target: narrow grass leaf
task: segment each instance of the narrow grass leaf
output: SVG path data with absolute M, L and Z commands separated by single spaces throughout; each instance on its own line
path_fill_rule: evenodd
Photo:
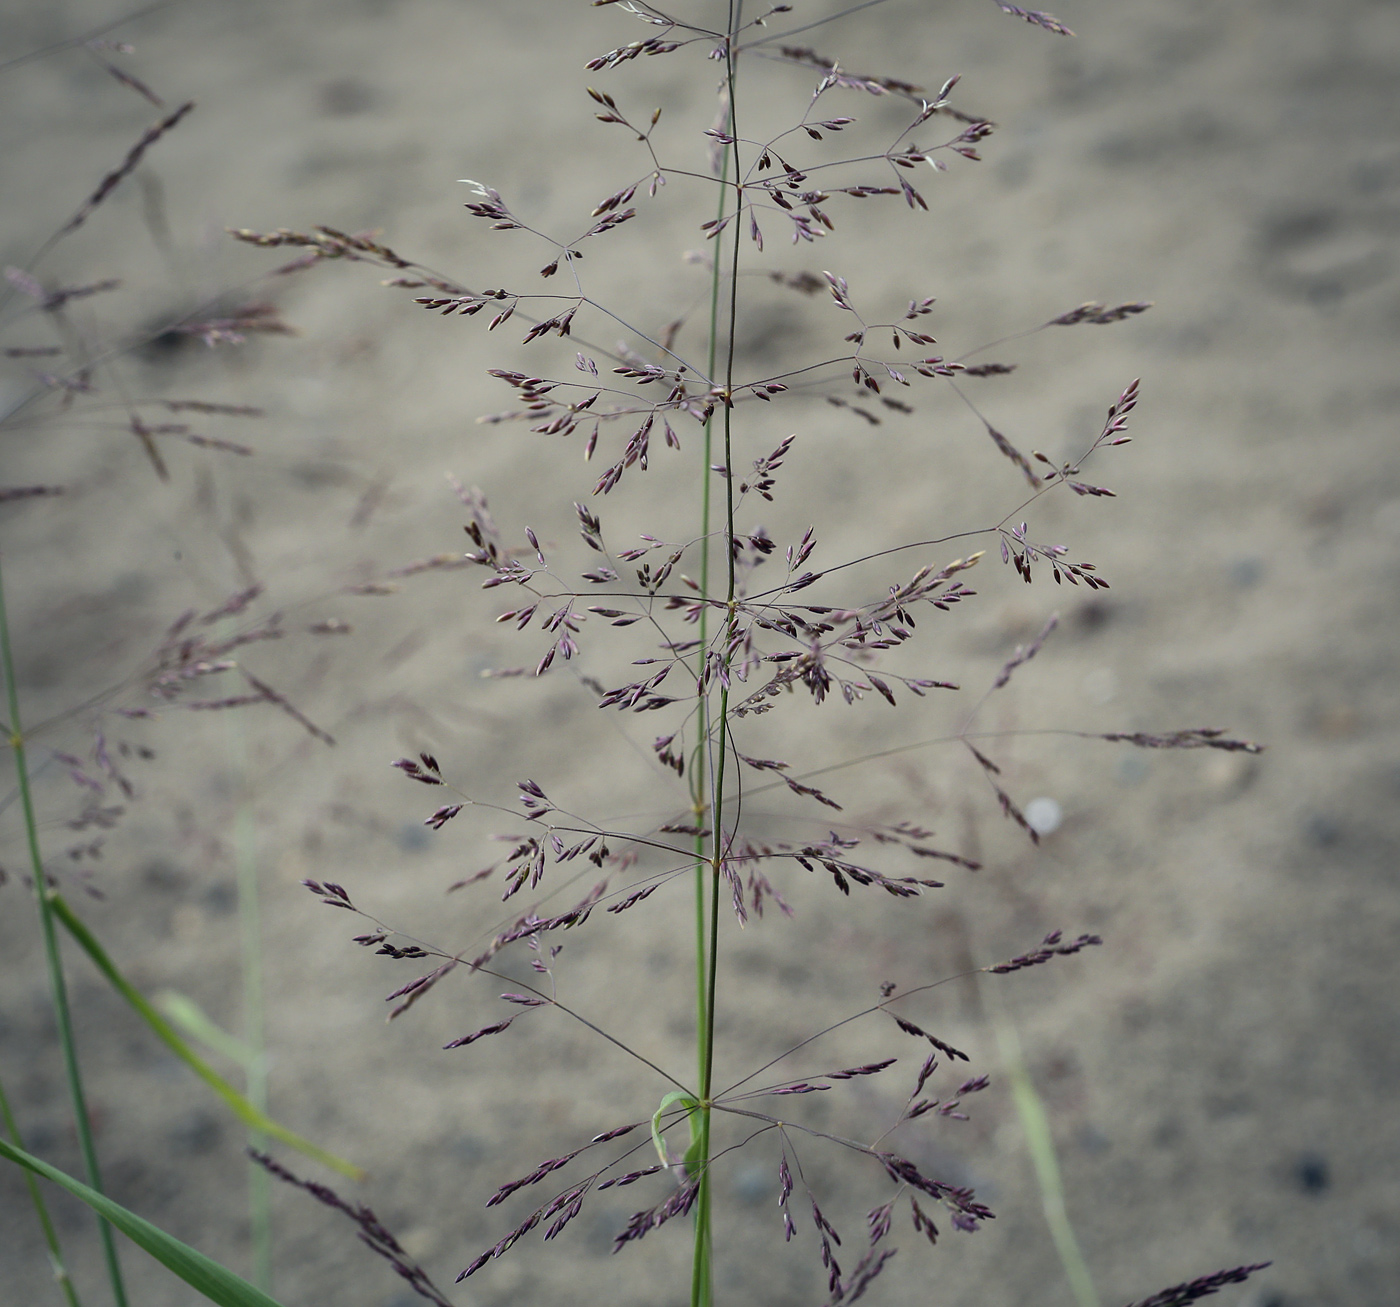
M 0 1156 L 59 1185 L 88 1205 L 112 1225 L 210 1301 L 222 1307 L 282 1307 L 277 1301 L 210 1258 L 76 1179 L 0 1139 Z

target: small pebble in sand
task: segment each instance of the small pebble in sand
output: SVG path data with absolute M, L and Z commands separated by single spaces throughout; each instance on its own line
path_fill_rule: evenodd
M 1311 1195 L 1322 1194 L 1330 1185 L 1330 1170 L 1326 1158 L 1317 1153 L 1305 1153 L 1296 1159 L 1293 1170 L 1296 1182 L 1302 1191 Z
M 1062 823 L 1063 813 L 1061 806 L 1056 800 L 1048 797 L 1038 797 L 1027 803 L 1024 813 L 1027 822 L 1038 835 L 1047 835 L 1058 829 Z

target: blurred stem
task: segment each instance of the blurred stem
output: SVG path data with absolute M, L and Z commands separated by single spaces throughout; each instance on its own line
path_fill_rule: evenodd
M 9 741 L 15 762 L 33 881 L 50 982 L 51 999 L 64 1060 L 67 1083 L 80 1148 L 90 1188 L 103 1193 L 95 1145 L 84 1094 L 64 976 L 40 848 L 21 721 L 16 678 L 3 591 L 3 569 L 0 569 L 0 653 L 8 714 Z M 112 1229 L 106 1220 L 99 1217 L 99 1230 L 115 1307 L 128 1307 Z
M 63 1260 L 57 1233 L 49 1213 L 41 1191 L 33 1174 L 26 1170 L 25 1177 L 31 1201 L 42 1229 L 56 1281 L 60 1287 L 70 1307 L 81 1307 L 80 1301 Z M 11 1140 L 17 1148 L 27 1151 L 3 1089 L 0 1084 L 0 1115 Z
M 233 830 L 242 969 L 243 1011 L 243 1042 L 251 1054 L 245 1063 L 246 1097 L 259 1114 L 268 1115 L 269 1103 L 265 1023 L 264 977 L 256 834 L 249 796 L 249 774 L 246 738 L 241 713 L 225 714 L 229 758 L 238 797 Z M 271 1176 L 262 1166 L 248 1162 L 248 1194 L 252 1251 L 251 1283 L 270 1295 L 272 1287 Z M 261 1153 L 267 1151 L 267 1136 L 251 1128 L 246 1136 L 249 1149 Z
M 1011 1083 L 1013 1098 L 1036 1173 L 1044 1215 L 1061 1264 L 1078 1307 L 1099 1307 L 1099 1299 L 1068 1215 L 1049 1119 L 1027 1069 L 1015 1028 L 999 1002 L 992 1004 L 994 1027 L 1004 1069 Z
M 266 1115 L 269 1109 L 261 935 L 255 838 L 252 817 L 245 802 L 235 817 L 235 840 L 243 970 L 244 1023 L 243 1038 L 253 1053 L 246 1070 L 246 1097 L 257 1110 Z M 256 1287 L 270 1294 L 272 1287 L 272 1265 L 270 1196 L 271 1178 L 267 1170 L 250 1161 L 248 1175 L 253 1263 L 251 1280 Z M 267 1139 L 261 1132 L 250 1129 L 247 1136 L 248 1148 L 258 1152 L 266 1151 Z

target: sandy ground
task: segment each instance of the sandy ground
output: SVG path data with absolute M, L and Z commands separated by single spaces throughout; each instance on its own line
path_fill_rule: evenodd
M 1052 928 L 1102 933 L 1105 947 L 1020 977 L 951 983 L 908 1009 L 993 1076 L 967 1121 L 904 1127 L 897 1142 L 933 1174 L 978 1188 L 1000 1219 L 930 1250 L 908 1232 L 870 1302 L 1070 1304 L 994 1034 L 997 1019 L 1016 1028 L 1054 1129 L 1071 1217 L 1105 1303 L 1124 1302 L 1223 1265 L 1275 1262 L 1232 1300 L 1250 1307 L 1380 1307 L 1400 1297 L 1394 855 L 1400 791 L 1394 651 L 1400 549 L 1395 338 L 1400 322 L 1400 5 L 1375 1 L 1064 0 L 1072 41 L 1003 17 L 990 2 L 891 3 L 804 38 L 848 67 L 934 87 L 958 72 L 957 105 L 998 122 L 982 161 L 921 182 L 931 213 L 849 201 L 824 247 L 791 249 L 770 230 L 771 268 L 840 271 L 875 318 L 936 295 L 931 328 L 949 357 L 1092 300 L 1156 302 L 1121 326 L 1053 329 L 985 355 L 1021 366 L 968 392 L 1015 443 L 1069 457 L 1131 377 L 1144 378 L 1133 443 L 1095 465 L 1117 500 L 1047 496 L 1032 524 L 1112 579 L 1108 595 L 1022 584 L 990 556 L 974 575 L 978 599 L 925 624 L 917 670 L 979 690 L 1055 610 L 1062 628 L 978 717 L 982 730 L 1150 730 L 1217 725 L 1268 744 L 1267 754 L 1154 753 L 1051 734 L 988 743 L 1018 799 L 1054 798 L 1064 824 L 1032 850 L 959 748 L 922 747 L 828 777 L 851 821 L 913 817 L 986 866 L 911 904 L 789 880 L 796 911 L 727 935 L 720 1065 L 734 1080 L 808 1032 L 868 1003 L 881 980 L 917 985 L 1020 952 Z M 507 1035 L 449 1054 L 439 1045 L 500 1015 L 493 990 L 463 980 L 386 1028 L 382 998 L 421 964 L 369 956 L 297 882 L 337 880 L 373 915 L 448 950 L 473 948 L 503 912 L 489 883 L 445 898 L 445 887 L 500 854 L 488 816 L 425 831 L 435 796 L 386 770 L 390 757 L 429 747 L 462 790 L 504 805 L 526 775 L 571 809 L 655 825 L 678 801 L 646 757 L 655 718 L 605 717 L 572 673 L 533 682 L 481 679 L 483 668 L 536 660 L 543 640 L 490 624 L 505 604 L 461 570 L 415 575 L 381 597 L 346 590 L 405 562 L 462 549 L 464 513 L 443 474 L 483 487 L 505 534 L 575 557 L 571 502 L 592 488 L 577 444 L 473 420 L 510 402 L 483 370 L 547 357 L 422 312 L 365 268 L 329 266 L 269 282 L 279 257 L 229 241 L 225 227 L 363 230 L 473 286 L 523 283 L 544 260 L 519 232 L 495 238 L 463 211 L 465 175 L 491 183 L 543 229 L 563 230 L 645 167 L 623 130 L 593 121 L 589 80 L 641 115 L 661 104 L 665 148 L 700 169 L 715 69 L 690 51 L 587 75 L 584 59 L 646 33 L 619 11 L 549 0 L 492 6 L 436 0 L 187 0 L 113 30 L 136 51 L 106 56 L 193 113 L 40 269 L 51 287 L 121 277 L 122 289 L 71 303 L 62 330 L 14 296 L 2 322 L 5 348 L 141 340 L 201 304 L 271 300 L 300 333 L 212 351 L 168 334 L 105 365 L 66 414 L 49 398 L 5 424 L 3 485 L 63 485 L 65 495 L 0 507 L 0 545 L 48 859 L 118 963 L 148 992 L 180 991 L 233 1031 L 242 1024 L 236 865 L 249 858 L 261 885 L 273 1113 L 372 1172 L 357 1189 L 442 1284 L 530 1209 L 482 1207 L 493 1187 L 600 1130 L 651 1114 L 665 1083 L 555 1014 L 532 1013 Z M 877 429 L 818 401 L 743 413 L 749 458 L 799 433 L 777 502 L 758 517 L 782 545 L 817 522 L 820 562 L 995 521 L 1017 503 L 1019 480 L 957 398 L 929 384 Z M 241 1130 L 74 955 L 69 970 L 99 1140 L 113 1196 L 238 1269 L 250 1255 Z M 0 82 L 2 262 L 22 266 L 158 114 L 78 48 L 5 67 Z M 559 995 L 684 1077 L 692 1013 L 686 893 L 676 891 L 564 938 Z M 611 1258 L 610 1239 L 660 1188 L 598 1197 L 558 1242 L 528 1240 L 452 1295 L 461 1304 L 685 1302 L 686 1239 L 670 1228 Z M 0 895 L 0 1074 L 33 1151 L 78 1170 L 14 800 L 8 802 Z M 337 740 L 330 749 L 274 708 L 124 721 L 111 710 L 151 704 L 140 677 L 169 622 L 190 606 L 206 612 L 252 580 L 268 587 L 243 622 L 282 612 L 289 637 L 241 649 L 240 661 Z M 718 1171 L 721 1302 L 818 1303 L 823 1285 L 810 1223 L 785 1247 L 776 1212 L 776 1154 L 762 1141 Z M 651 331 L 700 303 L 696 195 L 679 183 L 588 253 L 589 286 Z M 414 1302 L 333 1213 L 276 1191 L 276 1292 L 290 1307 Z M 823 764 L 947 735 L 972 700 L 793 707 L 751 725 L 753 752 Z M 897 1110 L 920 1054 L 860 1025 L 792 1068 L 799 1075 L 899 1052 L 899 1069 L 798 1104 L 793 1119 L 869 1139 Z M 826 351 L 849 323 L 826 304 L 747 282 L 743 365 L 759 375 Z M 83 796 L 58 754 L 92 760 L 97 722 L 111 741 L 157 753 L 123 761 L 139 793 L 94 864 L 65 858 Z M 602 505 L 610 539 L 690 533 L 690 430 Z M 258 404 L 268 418 L 197 417 L 196 432 L 256 447 L 247 459 L 161 437 L 172 478 L 162 485 L 125 425 L 124 398 Z M 0 1300 L 58 1302 L 20 1179 L 0 1172 Z M 852 1249 L 884 1182 L 861 1160 L 803 1145 L 805 1173 Z M 0 62 L 119 18 L 118 5 L 5 3 Z M 755 120 L 792 121 L 812 74 L 755 64 L 743 107 Z M 83 1208 L 53 1201 L 85 1303 L 105 1302 L 95 1237 Z M 128 1247 L 132 1302 L 167 1307 L 194 1295 Z M 615 683 L 631 648 L 587 631 L 581 673 Z M 752 818 L 772 836 L 811 836 L 802 808 L 754 800 Z M 5 359 L 0 408 L 24 400 L 45 360 Z M 839 107 L 886 133 L 901 107 L 850 92 Z M 908 574 L 866 568 L 864 596 Z M 835 8 L 815 0 L 788 16 L 795 26 Z M 579 329 L 610 347 L 616 327 Z

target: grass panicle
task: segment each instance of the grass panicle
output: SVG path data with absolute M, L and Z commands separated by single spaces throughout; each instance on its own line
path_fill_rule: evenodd
M 725 938 L 771 903 L 789 912 L 805 877 L 828 880 L 841 895 L 879 889 L 903 905 L 944 888 L 944 881 L 898 869 L 901 858 L 975 870 L 976 860 L 940 846 L 912 819 L 875 827 L 811 781 L 842 766 L 758 756 L 749 742 L 755 723 L 794 698 L 898 711 L 960 687 L 907 661 L 977 593 L 969 584 L 996 556 L 1019 581 L 1108 589 L 1100 568 L 1039 535 L 1032 518 L 1043 496 L 1113 497 L 1081 468 L 1125 443 L 1139 382 L 1121 388 L 1094 439 L 1070 462 L 1023 451 L 973 404 L 964 381 L 1008 375 L 1017 364 L 970 360 L 1050 327 L 1124 322 L 1150 305 L 1090 303 L 951 357 L 931 351 L 931 296 L 884 321 L 839 271 L 766 272 L 767 283 L 825 298 L 851 330 L 816 359 L 757 371 L 740 346 L 768 248 L 781 233 L 797 248 L 832 244 L 852 202 L 887 199 L 919 216 L 931 209 L 917 174 L 975 164 L 994 124 L 957 106 L 954 74 L 933 94 L 895 77 L 848 75 L 839 61 L 783 42 L 826 21 L 771 32 L 792 6 L 753 11 L 731 0 L 710 7 L 715 25 L 644 2 L 619 7 L 649 33 L 586 61 L 589 72 L 610 74 L 643 57 L 696 66 L 719 85 L 716 110 L 692 131 L 707 148 L 708 173 L 676 161 L 678 129 L 628 103 L 621 88 L 588 87 L 595 119 L 631 135 L 641 169 L 558 235 L 487 181 L 469 180 L 468 215 L 530 246 L 547 289 L 530 289 L 527 273 L 478 290 L 379 241 L 322 226 L 307 232 L 234 230 L 239 241 L 380 266 L 423 310 L 518 335 L 534 355 L 556 341 L 564 371 L 544 361 L 489 369 L 513 394 L 515 408 L 484 419 L 491 425 L 519 422 L 557 444 L 533 447 L 553 465 L 559 439 L 602 466 L 578 487 L 578 557 L 527 524 L 499 527 L 474 491 L 466 559 L 508 604 L 495 615 L 523 640 L 522 663 L 494 674 L 542 678 L 587 659 L 584 681 L 601 712 L 645 715 L 659 725 L 654 765 L 673 776 L 684 798 L 646 829 L 615 829 L 531 778 L 518 781 L 516 798 L 426 753 L 393 763 L 408 779 L 449 792 L 424 823 L 439 833 L 506 817 L 511 854 L 450 888 L 498 884 L 512 915 L 490 928 L 488 947 L 407 936 L 358 907 L 342 885 L 307 881 L 324 904 L 365 918 L 356 941 L 392 958 L 421 957 L 430 969 L 389 996 L 396 1015 L 447 977 L 509 979 L 509 954 L 524 947 L 541 982 L 505 1000 L 564 1012 L 609 1040 L 668 1084 L 652 1122 L 657 1165 L 636 1169 L 635 1142 L 598 1166 L 588 1144 L 497 1190 L 491 1207 L 567 1168 L 588 1167 L 462 1269 L 459 1280 L 479 1275 L 537 1229 L 551 1241 L 606 1188 L 648 1183 L 654 1196 L 616 1235 L 619 1251 L 684 1216 L 692 1227 L 691 1307 L 715 1302 L 714 1170 L 745 1146 L 777 1148 L 785 1237 L 796 1234 L 788 1203 L 805 1152 L 823 1142 L 875 1165 L 894 1190 L 869 1216 L 869 1250 L 851 1260 L 813 1191 L 808 1193 L 830 1303 L 861 1297 L 893 1256 L 891 1211 L 907 1201 L 916 1231 L 937 1238 L 929 1204 L 958 1231 L 975 1232 L 995 1215 L 970 1189 L 931 1176 L 881 1142 L 902 1120 L 966 1120 L 962 1100 L 988 1083 L 977 1075 L 938 1098 L 923 1095 L 931 1077 L 967 1056 L 917 1021 L 916 985 L 807 1037 L 726 1089 L 716 1077 Z M 941 385 L 968 407 L 1017 476 L 1004 517 L 934 538 L 882 543 L 853 558 L 816 563 L 828 522 L 787 543 L 752 523 L 754 507 L 781 499 L 817 399 L 849 414 L 855 429 L 911 412 Z M 656 1064 L 559 997 L 553 938 L 611 917 L 640 922 L 662 892 L 693 892 L 696 1080 Z M 896 1058 L 755 1086 L 753 1082 L 848 1024 L 880 1015 L 932 1051 L 900 1115 L 865 1143 L 765 1109 L 769 1100 L 825 1093 L 892 1067 Z M 682 184 L 715 194 L 693 221 L 709 276 L 699 323 L 665 302 L 642 318 L 613 309 L 586 270 L 588 242 L 621 242 Z M 1014 653 L 959 712 L 954 733 L 1002 814 L 1035 843 L 1041 833 L 1008 788 L 978 715 L 1055 633 L 1054 615 L 1037 638 Z M 648 499 L 648 479 L 693 484 L 699 530 L 616 540 L 605 519 L 613 498 Z M 788 129 L 747 135 L 747 88 L 775 61 L 807 68 L 815 84 Z M 746 812 L 747 799 L 775 789 L 837 829 L 798 840 L 777 838 Z M 873 146 L 846 101 L 854 94 L 902 97 L 911 109 L 905 130 Z M 992 977 L 1032 968 L 1103 943 L 1097 935 L 1053 933 L 1017 956 L 977 968 Z M 1258 748 L 1211 730 L 1096 736 L 1144 747 Z M 611 630 L 647 629 L 655 643 L 625 676 L 602 679 Z M 1055 1229 L 1081 1302 L 1093 1292 L 1065 1219 Z M 488 1021 L 445 1045 L 453 1051 L 504 1036 L 519 1014 Z M 1060 36 L 1073 34 L 1052 15 L 999 3 L 1005 13 Z M 602 877 L 581 899 L 570 863 L 585 857 Z M 1055 1176 L 1040 1133 L 1040 1176 Z M 1038 1100 L 1022 1085 L 1023 1113 Z M 559 893 L 574 906 L 545 909 Z

